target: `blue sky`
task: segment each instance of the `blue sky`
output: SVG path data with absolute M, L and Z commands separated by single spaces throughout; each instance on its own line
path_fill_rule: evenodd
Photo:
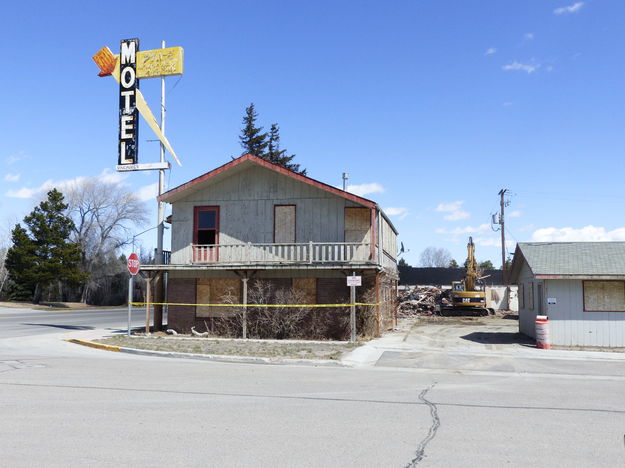
M 314 179 L 341 186 L 341 172 L 349 172 L 351 190 L 376 201 L 389 213 L 407 250 L 406 261 L 415 265 L 426 246 L 446 247 L 460 263 L 465 258 L 468 235 L 476 239 L 478 259 L 500 264 L 499 234 L 490 229 L 490 214 L 498 211 L 500 188 L 510 189 L 507 223 L 511 251 L 515 241 L 546 240 L 625 240 L 624 202 L 625 62 L 623 58 L 625 3 L 621 0 L 424 0 L 403 2 L 333 1 L 131 2 L 132 8 L 96 2 L 12 2 L 2 7 L 0 51 L 2 55 L 0 134 L 0 225 L 6 230 L 30 211 L 44 189 L 80 177 L 98 176 L 118 179 L 149 199 L 157 179 L 156 172 L 117 174 L 117 87 L 112 78 L 99 78 L 91 56 L 106 44 L 117 54 L 120 39 L 138 37 L 144 50 L 160 47 L 161 40 L 185 48 L 185 75 L 167 79 L 167 134 L 184 167 L 173 166 L 166 179 L 170 188 L 225 163 L 241 152 L 238 140 L 244 108 L 254 101 L 261 126 L 279 122 L 283 144 Z M 140 131 L 140 162 L 156 162 L 159 149 L 144 121 Z M 156 113 L 160 90 L 159 80 L 142 80 L 141 90 Z M 155 241 L 148 233 L 144 241 L 147 247 Z M 148 205 L 156 222 L 155 201 Z

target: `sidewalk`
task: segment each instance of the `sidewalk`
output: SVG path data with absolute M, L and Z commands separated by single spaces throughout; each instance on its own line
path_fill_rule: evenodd
M 617 372 L 625 376 L 625 353 L 593 351 L 546 350 L 538 349 L 528 340 L 524 343 L 512 342 L 482 343 L 473 341 L 471 335 L 492 333 L 496 336 L 517 335 L 507 330 L 516 330 L 516 322 L 500 324 L 474 326 L 451 323 L 419 325 L 413 318 L 400 321 L 398 327 L 342 356 L 341 361 L 326 361 L 319 359 L 262 358 L 250 356 L 206 355 L 139 350 L 135 351 L 123 350 L 137 354 L 185 358 L 216 360 L 223 362 L 235 362 L 324 365 L 355 367 L 415 367 L 441 369 L 499 370 L 525 372 L 535 368 L 573 371 L 575 366 L 574 362 L 597 363 L 614 363 L 616 367 L 610 365 L 609 376 Z M 67 332 L 63 338 L 92 341 L 112 335 L 109 331 L 100 329 Z

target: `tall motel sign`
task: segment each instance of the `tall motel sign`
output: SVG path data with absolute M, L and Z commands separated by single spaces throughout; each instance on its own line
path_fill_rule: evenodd
M 112 76 L 119 84 L 119 134 L 117 171 L 163 170 L 169 168 L 169 163 L 164 161 L 164 151 L 159 163 L 148 163 L 140 164 L 138 157 L 138 136 L 139 132 L 138 117 L 140 113 L 161 142 L 163 149 L 167 149 L 177 163 L 181 164 L 157 120 L 140 91 L 139 86 L 140 79 L 155 78 L 163 78 L 167 76 L 181 75 L 183 71 L 183 47 L 173 47 L 143 51 L 139 51 L 139 39 L 134 38 L 120 41 L 120 55 L 114 55 L 108 47 L 103 47 L 92 58 L 100 69 L 99 76 Z M 162 101 L 164 101 L 164 87 L 162 87 Z M 164 120 L 163 112 L 160 120 Z M 164 103 L 160 102 L 163 110 Z

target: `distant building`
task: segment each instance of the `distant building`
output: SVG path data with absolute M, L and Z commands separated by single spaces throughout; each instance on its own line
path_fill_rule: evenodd
M 625 242 L 562 242 L 558 243 L 518 243 L 511 271 L 511 282 L 518 284 L 519 308 L 519 327 L 521 333 L 535 338 L 535 319 L 537 315 L 547 315 L 549 319 L 551 343 L 555 345 L 574 346 L 625 347 Z

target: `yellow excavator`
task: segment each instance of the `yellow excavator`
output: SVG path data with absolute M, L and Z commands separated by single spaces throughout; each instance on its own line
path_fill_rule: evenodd
M 466 265 L 466 272 L 464 280 L 452 282 L 452 287 L 450 295 L 451 299 L 451 305 L 446 306 L 441 309 L 441 314 L 445 316 L 470 315 L 477 315 L 486 316 L 495 311 L 487 308 L 486 303 L 485 287 L 482 278 L 478 277 L 477 264 L 475 257 L 475 246 L 471 237 L 469 237 L 469 243 L 467 244 L 468 254 Z

